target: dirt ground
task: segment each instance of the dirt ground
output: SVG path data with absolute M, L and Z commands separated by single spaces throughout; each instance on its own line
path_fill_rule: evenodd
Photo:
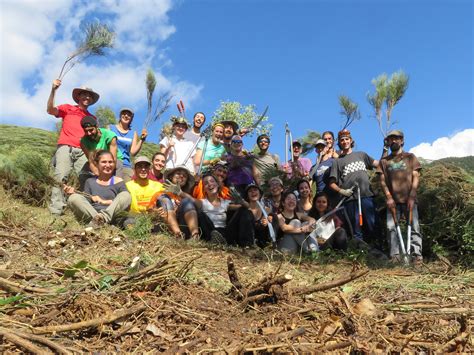
M 27 207 L 0 192 L 0 353 L 53 352 L 62 353 L 107 352 L 225 353 L 248 352 L 342 352 L 358 351 L 374 353 L 399 352 L 473 352 L 474 274 L 473 270 L 462 270 L 444 261 L 428 262 L 418 269 L 392 265 L 369 266 L 355 258 L 290 259 L 272 250 L 256 250 L 222 249 L 195 242 L 177 241 L 163 235 L 154 235 L 143 240 L 132 239 L 113 227 L 86 232 L 69 216 L 54 220 L 45 209 Z

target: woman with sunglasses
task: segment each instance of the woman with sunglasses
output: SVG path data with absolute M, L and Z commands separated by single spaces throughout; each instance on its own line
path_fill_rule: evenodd
M 234 135 L 231 140 L 230 151 L 225 158 L 228 164 L 228 173 L 227 180 L 230 185 L 234 186 L 241 195 L 244 196 L 247 185 L 255 182 L 254 177 L 256 173 L 255 168 L 253 155 L 245 151 L 244 152 L 242 137 L 238 135 Z

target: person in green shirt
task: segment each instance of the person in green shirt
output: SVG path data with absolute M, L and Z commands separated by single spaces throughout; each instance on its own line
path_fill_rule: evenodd
M 97 121 L 91 116 L 86 116 L 81 119 L 81 125 L 84 131 L 84 136 L 82 137 L 80 142 L 81 148 L 88 159 L 88 169 L 93 175 L 98 176 L 98 170 L 94 160 L 94 152 L 97 150 L 107 150 L 111 153 L 116 163 L 116 176 L 122 177 L 123 164 L 122 161 L 123 158 L 121 152 L 117 148 L 117 137 L 115 133 L 107 129 L 97 127 Z

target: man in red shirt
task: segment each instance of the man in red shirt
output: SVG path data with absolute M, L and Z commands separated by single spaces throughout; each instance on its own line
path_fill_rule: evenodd
M 57 106 L 54 105 L 54 99 L 56 91 L 61 84 L 61 80 L 57 79 L 53 81 L 50 95 L 47 104 L 47 113 L 63 120 L 57 144 L 57 149 L 54 156 L 54 179 L 60 183 L 69 176 L 73 167 L 79 177 L 80 185 L 80 190 L 82 190 L 86 177 L 81 177 L 80 172 L 82 168 L 87 162 L 87 158 L 84 154 L 80 146 L 80 140 L 83 136 L 84 132 L 81 126 L 81 119 L 86 116 L 93 116 L 87 108 L 97 102 L 99 98 L 99 94 L 95 93 L 92 89 L 85 87 L 75 88 L 72 93 L 72 96 L 77 105 L 73 105 L 65 104 Z M 49 207 L 52 214 L 61 215 L 66 204 L 65 197 L 61 188 L 55 186 L 52 190 L 51 203 Z

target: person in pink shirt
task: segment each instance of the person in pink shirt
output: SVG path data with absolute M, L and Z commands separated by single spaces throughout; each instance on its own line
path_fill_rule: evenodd
M 293 161 L 286 162 L 282 167 L 287 174 L 288 178 L 303 178 L 308 177 L 312 166 L 312 161 L 308 158 L 301 157 L 302 147 L 301 143 L 297 141 L 293 141 L 292 144 L 293 157 Z
M 56 150 L 53 160 L 54 164 L 54 179 L 62 184 L 69 176 L 73 168 L 79 177 L 80 187 L 82 191 L 85 182 L 86 176 L 81 176 L 80 172 L 82 168 L 88 161 L 80 146 L 80 140 L 83 136 L 84 132 L 81 126 L 81 119 L 86 116 L 93 116 L 88 110 L 89 106 L 94 104 L 99 100 L 99 95 L 91 89 L 86 87 L 75 88 L 72 93 L 72 98 L 78 105 L 63 104 L 56 107 L 54 103 L 55 94 L 62 82 L 58 79 L 53 81 L 50 95 L 47 104 L 47 113 L 56 117 L 62 119 L 62 123 Z M 52 188 L 51 202 L 49 208 L 50 212 L 56 215 L 61 215 L 66 205 L 65 197 L 61 188 L 56 186 Z

